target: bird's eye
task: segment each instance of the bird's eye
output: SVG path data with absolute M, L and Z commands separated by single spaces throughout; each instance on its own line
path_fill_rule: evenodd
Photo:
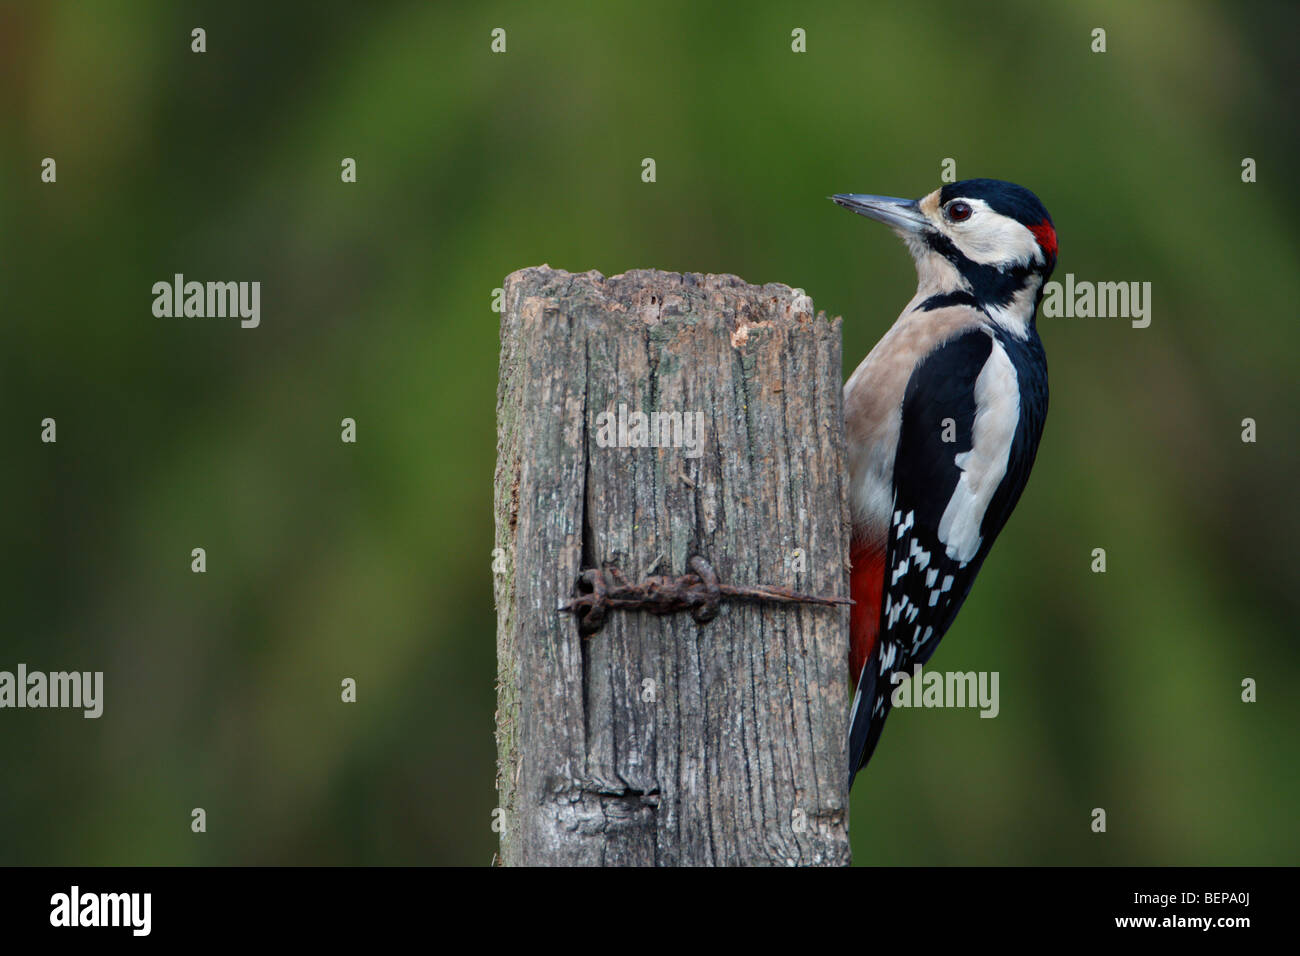
M 951 221 L 956 222 L 961 222 L 966 220 L 972 215 L 972 209 L 970 205 L 964 202 L 956 201 L 949 204 L 946 209 L 947 218 Z

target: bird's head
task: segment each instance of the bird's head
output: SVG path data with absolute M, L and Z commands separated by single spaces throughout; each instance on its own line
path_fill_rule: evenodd
M 967 293 L 985 310 L 1022 313 L 1027 306 L 1030 320 L 1044 284 L 1056 265 L 1057 241 L 1052 219 L 1038 198 L 1024 187 L 1000 180 L 973 179 L 945 185 L 917 201 L 872 195 L 844 194 L 829 197 L 840 206 L 891 226 L 907 244 L 916 261 L 919 278 L 918 296 Z

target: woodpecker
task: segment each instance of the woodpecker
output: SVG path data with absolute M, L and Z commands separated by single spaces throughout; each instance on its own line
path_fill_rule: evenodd
M 849 785 L 876 749 L 890 706 L 895 677 L 928 660 L 956 616 L 994 542 L 1023 491 L 1037 451 L 1048 407 L 1047 365 L 1034 317 L 1058 255 L 1054 224 L 1038 197 L 1023 187 L 999 180 L 974 179 L 945 185 L 918 201 L 852 193 L 829 197 L 838 205 L 891 226 L 912 253 L 918 275 L 918 290 L 896 321 L 849 378 L 844 389 L 852 526 L 850 673 L 857 678 L 849 734 Z

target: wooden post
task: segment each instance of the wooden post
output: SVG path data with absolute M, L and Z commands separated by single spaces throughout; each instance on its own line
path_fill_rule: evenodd
M 690 615 L 611 610 L 602 631 L 583 639 L 573 614 L 556 611 L 573 597 L 580 570 L 614 565 L 632 583 L 654 574 L 684 575 L 691 555 L 704 555 L 725 585 L 785 585 L 811 594 L 848 596 L 848 556 L 839 320 L 816 315 L 806 294 L 782 285 L 751 286 L 732 276 L 686 275 L 640 270 L 606 279 L 596 272 L 571 274 L 544 267 L 518 271 L 506 279 L 499 382 L 495 590 L 498 619 L 498 725 L 500 862 L 509 865 L 846 865 L 850 858 L 847 830 L 847 607 L 723 604 L 718 618 L 701 626 Z M 669 414 L 665 428 L 638 430 L 636 412 Z

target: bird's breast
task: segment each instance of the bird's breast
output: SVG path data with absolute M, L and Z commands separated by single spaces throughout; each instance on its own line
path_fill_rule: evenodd
M 979 311 L 965 306 L 951 306 L 920 312 L 904 312 L 847 380 L 844 390 L 844 403 L 850 489 L 850 505 L 855 540 L 865 546 L 881 546 L 887 535 L 894 499 L 894 461 L 898 445 L 902 405 L 909 379 L 926 355 L 951 338 L 987 322 L 987 317 Z

